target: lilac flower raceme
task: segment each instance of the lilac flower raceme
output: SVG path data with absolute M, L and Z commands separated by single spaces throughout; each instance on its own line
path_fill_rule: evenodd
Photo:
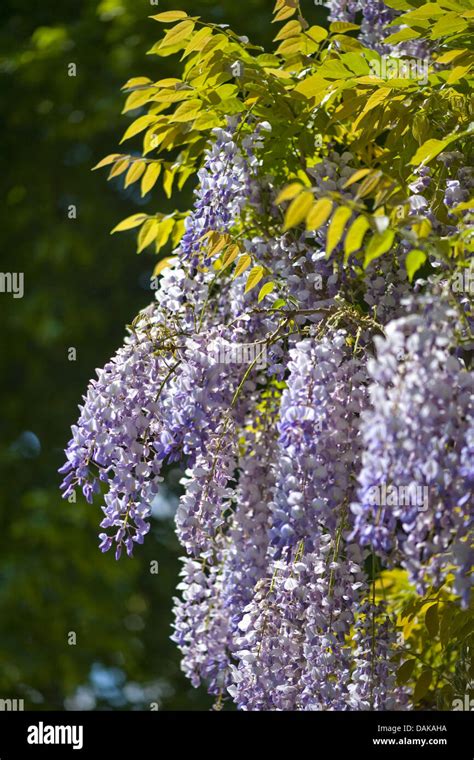
M 242 149 L 235 143 L 234 136 L 237 121 L 233 119 L 227 129 L 213 129 L 214 139 L 207 152 L 204 166 L 198 171 L 199 185 L 193 210 L 186 220 L 186 229 L 180 245 L 181 258 L 196 267 L 199 262 L 199 252 L 202 246 L 202 238 L 207 232 L 216 231 L 221 233 L 228 232 L 242 212 L 252 191 L 251 178 L 252 167 L 256 162 L 253 150 L 254 139 L 247 137 Z
M 184 560 L 184 565 L 181 573 L 182 579 L 177 588 L 183 594 L 181 599 L 176 598 L 174 609 L 175 620 L 172 638 L 182 653 L 182 669 L 194 687 L 198 687 L 202 682 L 206 682 L 210 695 L 220 695 L 228 684 L 229 662 L 229 644 L 228 617 L 221 604 L 222 580 L 220 565 L 214 565 L 206 570 L 200 561 L 188 558 Z
M 274 484 L 274 475 L 272 464 L 276 446 L 276 439 L 273 415 L 269 419 L 272 429 L 268 429 L 268 417 L 266 426 L 262 431 L 252 430 L 246 432 L 245 440 L 246 450 L 239 460 L 239 479 L 235 494 L 236 505 L 230 521 L 228 532 L 228 547 L 223 560 L 223 604 L 228 612 L 230 629 L 234 631 L 243 614 L 243 609 L 251 601 L 256 583 L 266 576 L 268 561 L 267 553 L 269 544 L 270 506 L 271 491 Z
M 150 526 L 147 521 L 151 511 L 151 503 L 158 488 L 162 463 L 160 440 L 163 429 L 160 419 L 156 415 L 158 390 L 168 371 L 167 361 L 172 359 L 167 341 L 160 330 L 149 328 L 147 318 L 143 317 L 139 321 L 126 343 L 90 384 L 77 425 L 72 428 L 73 435 L 67 451 L 67 462 L 60 470 L 66 475 L 62 486 L 66 499 L 76 487 L 82 488 L 85 496 L 91 503 L 93 493 L 100 493 L 100 481 L 107 483 L 108 491 L 105 496 L 104 518 L 101 525 L 107 532 L 101 534 L 101 550 L 106 551 L 116 542 L 116 558 L 120 556 L 123 547 L 132 556 L 134 543 L 141 543 Z
M 359 710 L 407 710 L 408 694 L 406 688 L 398 686 L 396 680 L 396 665 L 391 660 L 391 655 L 397 642 L 397 637 L 393 623 L 387 615 L 384 605 L 365 602 L 360 608 L 355 628 L 354 639 L 356 646 L 354 653 L 354 666 L 348 688 L 350 695 L 348 702 L 349 708 Z
M 216 534 L 225 523 L 224 512 L 233 492 L 229 487 L 236 465 L 235 442 L 232 426 L 226 418 L 217 428 L 207 448 L 206 453 L 198 456 L 193 467 L 186 471 L 186 476 L 182 482 L 185 487 L 185 492 L 180 501 L 176 516 L 177 533 L 182 544 L 191 555 L 208 557 L 212 555 Z
M 359 479 L 358 497 L 351 506 L 356 519 L 354 535 L 363 545 L 370 546 L 384 557 L 399 560 L 422 593 L 428 582 L 441 582 L 451 564 L 457 567 L 456 589 L 467 604 L 471 579 L 468 568 L 471 555 L 467 542 L 472 530 L 472 485 L 464 477 L 470 435 L 468 421 L 472 419 L 474 399 L 474 376 L 453 353 L 455 316 L 442 300 L 427 297 L 415 303 L 413 313 L 391 323 L 385 328 L 386 338 L 377 340 L 377 357 L 369 363 L 372 408 L 363 412 L 361 428 L 365 447 Z
M 369 605 L 360 601 L 367 589 L 367 582 L 361 566 L 362 554 L 356 545 L 348 546 L 345 557 L 337 556 L 336 545 L 328 534 L 315 541 L 315 552 L 307 555 L 297 552 L 292 562 L 276 561 L 270 567 L 271 575 L 257 584 L 253 598 L 244 611 L 235 643 L 238 664 L 231 667 L 231 684 L 227 689 L 241 710 L 338 710 L 370 708 L 369 694 L 378 709 L 405 709 L 406 693 L 394 686 L 393 667 L 387 659 L 389 644 L 394 643 L 385 623 L 379 614 L 371 619 L 372 627 L 368 632 L 364 623 Z M 358 645 L 354 651 L 348 642 L 354 625 Z
M 203 684 L 221 707 L 230 697 L 241 710 L 399 710 L 407 707 L 407 691 L 396 684 L 392 655 L 400 646 L 389 608 L 373 599 L 374 588 L 365 571 L 370 554 L 379 554 L 384 567 L 403 567 L 421 595 L 434 583 L 448 582 L 466 607 L 471 586 L 474 471 L 474 380 L 472 368 L 472 302 L 465 289 L 437 292 L 444 277 L 447 289 L 470 261 L 462 246 L 456 263 L 426 238 L 426 266 L 411 284 L 406 273 L 407 255 L 414 246 L 413 222 L 426 219 L 437 236 L 470 238 L 472 222 L 467 206 L 456 209 L 472 188 L 472 173 L 455 150 L 413 170 L 394 247 L 364 268 L 364 250 L 356 251 L 344 262 L 344 237 L 327 257 L 328 221 L 314 231 L 301 225 L 281 231 L 282 215 L 275 178 L 266 172 L 265 135 L 272 127 L 249 116 L 230 119 L 225 127 L 213 130 L 200 173 L 194 204 L 172 266 L 162 273 L 154 302 L 137 316 L 123 346 L 90 383 L 65 456 L 63 491 L 67 499 L 80 487 L 88 501 L 103 491 L 100 549 L 132 555 L 135 544 L 143 542 L 166 463 L 181 467 L 183 491 L 175 516 L 177 537 L 186 554 L 174 606 L 174 640 L 182 654 L 182 669 L 195 688 Z M 325 155 L 317 149 L 306 170 L 316 199 L 327 197 L 360 213 L 359 183 L 346 184 L 361 162 L 333 135 Z M 332 1 L 331 12 L 343 21 L 362 16 L 360 40 L 380 53 L 404 53 L 387 47 L 385 24 L 399 15 L 380 2 Z M 249 288 L 234 269 L 208 257 L 205 237 L 208 232 L 226 233 L 261 278 L 258 289 Z M 372 218 L 380 232 L 392 223 L 387 211 Z M 274 288 L 266 295 L 259 290 L 264 282 Z
M 280 411 L 279 431 L 280 453 L 276 463 L 277 480 L 272 503 L 272 544 L 281 552 L 284 546 L 293 546 L 303 539 L 307 549 L 311 551 L 312 540 L 321 527 L 334 532 L 342 505 L 351 499 L 355 472 L 360 454 L 360 442 L 357 430 L 357 420 L 366 402 L 365 371 L 362 363 L 351 354 L 351 348 L 347 345 L 348 333 L 342 329 L 333 331 L 321 339 L 309 338 L 299 342 L 290 352 L 288 387 L 283 393 Z

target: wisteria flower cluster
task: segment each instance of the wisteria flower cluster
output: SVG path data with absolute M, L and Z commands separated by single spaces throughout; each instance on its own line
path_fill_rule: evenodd
M 324 149 L 308 167 L 303 192 L 296 181 L 282 192 L 277 168 L 269 172 L 267 154 L 272 138 L 272 123 L 237 110 L 223 126 L 213 128 L 199 173 L 195 199 L 173 262 L 162 274 L 154 302 L 134 319 L 123 346 L 90 384 L 62 466 L 64 497 L 81 488 L 87 500 L 103 498 L 100 549 L 130 556 L 149 530 L 152 508 L 167 463 L 182 467 L 182 493 L 176 513 L 176 534 L 185 555 L 176 600 L 173 639 L 181 651 L 183 671 L 194 686 L 205 685 L 219 708 L 230 699 L 242 710 L 403 710 L 410 707 L 410 691 L 396 675 L 402 641 L 391 606 L 375 589 L 383 569 L 404 569 L 416 595 L 447 586 L 458 609 L 469 608 L 473 566 L 474 440 L 474 375 L 472 369 L 472 311 L 469 298 L 452 287 L 453 269 L 444 252 L 449 234 L 468 235 L 472 225 L 467 202 L 473 174 L 455 151 L 438 153 L 437 164 L 444 168 L 434 187 L 431 167 L 420 165 L 399 203 L 403 220 L 391 234 L 390 219 L 379 202 L 371 261 L 364 257 L 361 202 L 383 177 L 368 185 L 371 169 L 360 170 L 360 158 L 334 134 L 327 138 Z M 387 49 L 385 24 L 399 15 L 381 2 L 330 2 L 332 18 L 351 22 L 362 12 L 361 43 L 382 53 Z M 315 205 L 313 224 L 302 215 L 281 225 L 281 199 L 293 200 L 294 189 Z M 342 217 L 361 242 L 334 233 Z M 414 230 L 423 228 L 427 251 L 413 250 Z M 274 278 L 255 298 L 254 284 L 270 275 Z M 249 273 L 246 285 L 238 271 Z M 413 260 L 420 272 L 414 281 Z

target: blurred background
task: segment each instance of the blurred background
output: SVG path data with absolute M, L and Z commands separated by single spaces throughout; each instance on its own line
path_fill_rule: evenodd
M 115 561 L 112 552 L 102 555 L 96 546 L 101 504 L 88 505 L 80 494 L 74 505 L 60 499 L 58 471 L 81 398 L 96 367 L 102 366 L 122 343 L 125 325 L 152 299 L 149 281 L 155 262 L 152 253 L 135 254 L 135 231 L 109 237 L 110 230 L 123 218 L 141 209 L 165 211 L 190 207 L 192 182 L 171 203 L 156 189 L 152 199 L 141 200 L 137 184 L 123 190 L 123 177 L 106 183 L 106 172 L 91 173 L 92 165 L 116 149 L 127 124 L 138 112 L 120 116 L 124 100 L 119 88 L 130 77 L 143 75 L 155 79 L 176 75 L 177 57 L 161 58 L 145 55 L 163 29 L 149 15 L 178 8 L 218 23 L 227 23 L 256 43 L 268 46 L 276 31 L 270 24 L 273 0 L 158 0 L 42 0 L 4 0 L 0 12 L 0 79 L 2 172 L 1 272 L 24 272 L 24 298 L 0 292 L 1 367 L 0 448 L 0 699 L 23 699 L 25 709 L 150 709 L 151 702 L 163 709 L 191 710 L 208 709 L 212 702 L 203 689 L 194 690 L 180 673 L 178 652 L 170 640 L 172 599 L 178 580 L 180 550 L 174 535 L 173 514 L 179 493 L 179 472 L 171 471 L 152 522 L 152 530 L 134 560 Z M 307 0 L 311 21 L 321 23 L 328 12 Z M 159 562 L 159 574 L 149 572 L 152 561 Z M 76 64 L 76 76 L 67 75 L 70 63 Z M 71 347 L 76 351 L 76 361 L 69 361 Z

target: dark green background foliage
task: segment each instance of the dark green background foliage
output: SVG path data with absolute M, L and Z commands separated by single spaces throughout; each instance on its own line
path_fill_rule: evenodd
M 172 598 L 177 581 L 179 551 L 170 517 L 154 520 L 152 532 L 134 560 L 116 563 L 111 552 L 103 556 L 96 548 L 100 505 L 89 506 L 80 495 L 75 505 L 60 500 L 58 469 L 80 399 L 96 366 L 102 366 L 121 343 L 125 325 L 150 300 L 149 277 L 155 263 L 151 252 L 136 257 L 134 232 L 109 238 L 109 231 L 118 221 L 142 208 L 168 212 L 172 207 L 164 196 L 141 200 L 136 185 L 124 191 L 122 179 L 107 184 L 104 174 L 89 171 L 100 158 L 116 149 L 128 121 L 137 117 L 136 111 L 120 117 L 123 100 L 119 88 L 129 77 L 143 75 L 157 78 L 174 75 L 175 58 L 159 59 L 145 55 L 162 31 L 148 15 L 179 7 L 210 21 L 227 23 L 259 44 L 267 44 L 275 31 L 270 25 L 272 5 L 268 0 L 231 0 L 152 4 L 146 0 L 87 0 L 34 3 L 18 0 L 4 3 L 0 11 L 2 131 L 2 272 L 25 272 L 25 293 L 22 300 L 0 293 L 1 322 L 0 515 L 0 698 L 24 698 L 26 709 L 62 709 L 79 690 L 84 707 L 147 708 L 156 700 L 162 709 L 206 709 L 211 703 L 203 692 L 192 690 L 180 672 L 177 651 L 169 640 Z M 183 210 L 190 206 L 192 183 L 187 184 L 178 205 Z M 149 573 L 152 560 L 159 560 L 159 576 Z M 310 14 L 323 20 L 326 10 L 309 8 Z M 68 63 L 77 65 L 77 77 L 68 77 Z M 71 203 L 77 207 L 77 219 L 67 218 Z M 76 631 L 77 645 L 68 645 L 68 633 Z M 77 361 L 68 361 L 68 348 L 77 350 Z

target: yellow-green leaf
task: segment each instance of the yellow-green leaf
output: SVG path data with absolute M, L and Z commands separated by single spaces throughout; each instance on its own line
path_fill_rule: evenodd
M 221 252 L 225 246 L 229 244 L 231 238 L 226 234 L 222 234 L 218 232 L 214 231 L 209 235 L 209 250 L 207 256 L 212 257 Z
M 257 285 L 263 276 L 264 271 L 262 266 L 258 265 L 253 267 L 248 276 L 244 292 L 247 293 Z
M 390 35 L 384 39 L 384 44 L 394 44 L 418 38 L 420 37 L 420 33 L 406 27 Z
M 199 30 L 192 38 L 188 44 L 185 48 L 182 57 L 181 61 L 188 56 L 192 52 L 200 50 L 204 47 L 207 42 L 212 36 L 212 30 L 208 27 L 204 27 Z
M 367 247 L 364 262 L 364 270 L 373 261 L 388 251 L 392 246 L 394 240 L 395 234 L 393 230 L 388 229 L 381 233 L 375 234 L 371 239 Z
M 152 274 L 153 277 L 157 276 L 165 269 L 171 266 L 178 261 L 178 257 L 174 256 L 166 257 L 160 260 L 155 267 Z
M 142 87 L 147 85 L 152 84 L 152 80 L 146 77 L 136 77 L 130 79 L 122 86 L 121 90 L 126 90 L 131 89 L 135 87 Z
M 427 257 L 425 253 L 420 250 L 415 249 L 410 251 L 406 259 L 406 268 L 410 282 L 412 282 L 415 274 L 418 270 L 425 262 Z
M 192 99 L 181 104 L 170 118 L 174 122 L 184 122 L 193 121 L 199 114 L 203 103 L 198 99 Z
M 329 27 L 330 31 L 335 33 L 339 33 L 352 30 L 356 30 L 360 28 L 360 26 L 356 24 L 350 22 L 340 21 L 336 21 L 331 23 Z
M 281 190 L 276 199 L 276 204 L 280 204 L 285 201 L 293 199 L 294 197 L 304 189 L 302 184 L 298 182 L 291 183 Z
M 111 235 L 116 232 L 123 231 L 131 229 L 140 225 L 147 219 L 147 215 L 143 213 L 137 213 L 123 220 L 111 231 Z
M 142 175 L 145 170 L 146 166 L 145 161 L 134 161 L 131 165 L 127 173 L 125 180 L 124 187 L 126 188 L 130 185 L 137 181 Z
M 166 195 L 169 199 L 172 194 L 172 187 L 177 168 L 178 167 L 170 168 L 166 167 L 165 170 L 163 180 L 163 187 Z
M 315 74 L 302 80 L 298 83 L 294 89 L 294 91 L 299 93 L 307 98 L 311 98 L 319 94 L 327 91 L 328 83 L 320 74 Z
M 222 265 L 224 269 L 231 264 L 236 259 L 240 252 L 239 245 L 233 244 L 226 249 L 222 257 Z
M 326 256 L 328 259 L 340 241 L 344 233 L 344 229 L 352 214 L 352 210 L 346 206 L 342 206 L 337 208 L 331 219 L 328 230 L 326 246 Z
M 130 138 L 138 134 L 149 126 L 157 121 L 157 117 L 153 115 L 147 114 L 136 119 L 128 128 L 122 138 L 121 143 Z
M 109 180 L 114 177 L 118 176 L 124 172 L 127 168 L 130 162 L 130 158 L 124 158 L 117 161 L 112 168 L 108 176 Z
M 306 217 L 313 204 L 313 195 L 310 191 L 305 190 L 292 200 L 285 214 L 284 227 L 285 231 L 301 223 Z
M 273 291 L 275 287 L 275 283 L 272 281 L 265 283 L 260 290 L 258 296 L 258 303 L 260 303 L 267 295 Z
M 169 30 L 163 39 L 160 45 L 160 49 L 177 45 L 189 37 L 195 26 L 195 22 L 189 19 L 187 19 L 179 23 L 174 27 Z
M 306 33 L 313 40 L 318 43 L 325 39 L 328 35 L 327 30 L 323 27 L 315 25 L 309 28 Z
M 365 216 L 361 215 L 352 223 L 348 230 L 345 240 L 344 248 L 345 252 L 345 261 L 346 263 L 351 254 L 361 249 L 363 239 L 366 232 L 370 228 L 370 224 Z
M 348 188 L 348 187 L 362 179 L 371 172 L 371 169 L 366 168 L 364 169 L 360 169 L 350 176 L 348 180 L 344 183 L 343 188 Z
M 157 162 L 149 164 L 142 178 L 141 183 L 141 193 L 142 197 L 148 193 L 152 189 L 156 182 L 160 174 L 161 170 L 161 163 Z
M 412 158 L 409 163 L 413 165 L 425 164 L 429 162 L 446 148 L 450 141 L 449 139 L 442 140 L 434 139 L 429 139 L 418 149 Z
M 158 226 L 158 221 L 155 219 L 151 219 L 146 221 L 142 226 L 138 235 L 137 244 L 138 242 L 137 253 L 141 253 L 147 246 L 154 242 L 156 237 Z
M 165 217 L 157 226 L 156 242 L 155 247 L 155 252 L 158 253 L 163 246 L 166 245 L 175 225 L 175 221 L 174 217 Z
M 441 55 L 436 59 L 436 63 L 447 64 L 451 63 L 454 60 L 467 52 L 467 49 L 458 49 L 450 50 L 446 52 Z
M 172 244 L 173 248 L 177 246 L 181 239 L 185 231 L 185 219 L 182 218 L 175 221 L 175 225 L 172 234 Z
M 276 53 L 285 56 L 292 56 L 298 53 L 303 53 L 303 42 L 304 38 L 300 35 L 296 36 L 290 37 L 282 41 L 276 51 Z
M 97 163 L 92 169 L 92 171 L 103 167 L 108 165 L 112 163 L 121 157 L 122 154 L 110 154 Z
M 294 7 L 285 6 L 276 14 L 271 23 L 284 20 L 292 16 L 296 11 L 296 6 Z
M 173 22 L 182 19 L 187 18 L 188 14 L 185 11 L 177 10 L 175 11 L 169 11 L 161 13 L 156 15 L 152 15 L 151 18 L 160 22 L 164 23 Z
M 233 275 L 235 278 L 241 275 L 248 267 L 251 263 L 252 260 L 249 254 L 243 254 L 239 259 Z
M 308 231 L 313 231 L 318 229 L 328 220 L 333 208 L 333 201 L 328 198 L 321 198 L 313 205 L 308 214 L 306 220 L 306 226 Z
M 382 176 L 382 172 L 376 171 L 367 176 L 366 177 L 361 184 L 356 194 L 356 198 L 361 198 L 365 197 L 374 191 L 379 186 Z
M 296 35 L 300 33 L 302 29 L 300 22 L 296 20 L 292 20 L 285 24 L 279 32 L 275 37 L 273 41 L 283 40 Z
M 425 218 L 418 222 L 413 225 L 413 230 L 419 238 L 426 238 L 430 233 L 432 229 L 432 225 L 429 219 Z
M 461 32 L 468 28 L 468 23 L 460 17 L 458 13 L 453 12 L 449 14 L 444 15 L 436 21 L 431 31 L 431 39 L 436 39 L 448 36 L 457 32 Z

